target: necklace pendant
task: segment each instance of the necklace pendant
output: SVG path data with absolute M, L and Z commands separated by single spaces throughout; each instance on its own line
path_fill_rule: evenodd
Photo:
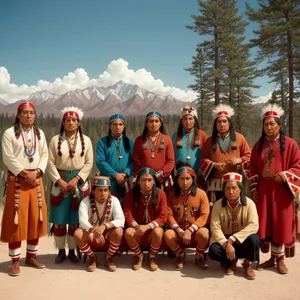
M 118 155 L 118 158 L 121 159 L 124 157 L 122 155 Z
M 154 159 L 154 152 L 151 152 L 151 158 Z
M 29 157 L 28 159 L 31 164 L 34 160 L 34 158 L 33 157 Z
M 186 156 L 186 160 L 190 160 L 192 158 L 190 156 Z

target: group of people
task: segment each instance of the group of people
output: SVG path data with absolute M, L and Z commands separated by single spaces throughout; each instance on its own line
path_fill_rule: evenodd
M 97 269 L 97 251 L 105 251 L 104 264 L 109 271 L 115 271 L 114 254 L 122 247 L 130 250 L 136 255 L 132 270 L 139 270 L 142 266 L 146 250 L 148 267 L 153 272 L 159 268 L 155 257 L 160 250 L 167 250 L 176 257 L 176 269 L 182 269 L 185 262 L 185 248 L 195 247 L 195 264 L 205 270 L 208 266 L 203 254 L 208 251 L 210 258 L 220 262 L 227 275 L 234 274 L 238 258 L 245 258 L 242 265 L 247 279 L 255 279 L 255 273 L 250 262 L 257 262 L 257 269 L 277 267 L 279 273 L 286 274 L 288 270 L 283 257 L 294 257 L 297 232 L 296 204 L 293 199 L 300 189 L 300 151 L 296 142 L 283 134 L 280 123 L 283 110 L 275 104 L 265 106 L 262 112 L 263 126 L 261 137 L 251 150 L 244 136 L 234 130 L 232 119 L 234 112 L 232 108 L 222 104 L 213 110 L 214 120 L 212 134 L 209 138 L 199 125 L 196 110 L 188 105 L 182 109 L 178 129 L 170 138 L 167 134 L 162 115 L 155 110 L 146 114 L 143 133 L 134 141 L 126 135 L 126 120 L 122 114 L 112 115 L 108 121 L 108 135 L 99 139 L 96 149 L 96 165 L 99 172 L 89 181 L 94 161 L 94 152 L 90 138 L 83 134 L 81 126 L 83 111 L 76 107 L 67 107 L 62 110 L 63 117 L 59 134 L 52 138 L 48 148 L 43 131 L 35 126 L 36 111 L 32 102 L 24 101 L 18 106 L 15 124 L 4 132 L 2 140 L 2 156 L 7 169 L 7 190 L 1 230 L 1 241 L 7 242 L 12 263 L 9 272 L 10 276 L 18 276 L 20 272 L 21 241 L 27 240 L 26 265 L 39 269 L 46 267 L 37 258 L 39 238 L 46 234 L 48 225 L 47 202 L 44 195 L 42 176 L 47 171 L 52 182 L 49 204 L 49 220 L 58 252 L 54 262 L 60 265 L 67 257 L 74 263 L 78 262 L 77 248 L 89 258 L 87 270 L 91 272 Z M 271 244 L 271 258 L 263 263 L 259 263 L 259 248 L 264 253 L 269 252 Z M 250 184 L 249 192 L 243 185 L 247 180 Z

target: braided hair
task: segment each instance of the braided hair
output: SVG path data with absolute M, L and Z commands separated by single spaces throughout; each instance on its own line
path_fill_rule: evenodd
M 230 143 L 230 147 L 232 150 L 236 150 L 237 149 L 236 136 L 233 124 L 231 118 L 226 117 L 229 123 L 229 131 Z M 212 150 L 215 151 L 216 151 L 217 145 L 217 135 L 218 137 L 217 122 L 218 118 L 216 118 L 214 122 L 212 133 Z
M 63 135 L 65 132 L 65 128 L 63 124 L 65 119 L 63 119 L 60 129 L 58 140 L 58 147 L 57 145 L 58 155 L 61 156 L 62 156 L 61 147 L 63 136 Z M 84 156 L 85 144 L 83 135 L 80 123 L 81 122 L 77 119 L 79 123 L 78 130 L 76 133 L 76 135 L 78 131 L 79 132 L 81 144 L 82 150 L 80 156 L 82 157 Z
M 263 124 L 262 133 L 262 134 L 259 140 L 258 153 L 261 154 L 263 150 L 263 145 L 267 135 L 266 134 L 264 130 L 264 123 L 265 119 L 263 119 L 262 126 Z M 280 138 L 279 136 L 280 142 L 280 153 L 283 153 L 285 149 L 285 135 L 283 129 L 282 131 L 282 127 L 280 127 L 280 132 L 279 130 Z M 281 126 L 281 123 L 279 118 L 274 117 L 274 121 L 280 126 Z

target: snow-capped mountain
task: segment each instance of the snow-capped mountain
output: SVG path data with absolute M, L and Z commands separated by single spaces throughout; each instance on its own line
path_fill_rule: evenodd
M 170 95 L 166 96 L 159 95 L 148 91 L 136 85 L 129 84 L 122 81 L 120 81 L 113 85 L 106 87 L 90 86 L 82 90 L 78 89 L 67 92 L 61 95 L 54 94 L 46 90 L 32 94 L 26 100 L 32 101 L 36 106 L 37 113 L 42 112 L 45 114 L 53 114 L 61 117 L 60 110 L 67 106 L 76 106 L 81 108 L 84 112 L 85 116 L 100 117 L 108 116 L 116 113 L 120 113 L 124 115 L 144 115 L 148 112 L 154 110 L 160 111 L 163 114 L 179 114 L 182 107 L 191 103 L 184 102 L 177 99 Z M 0 99 L 0 105 L 2 103 L 4 112 L 14 113 L 21 100 L 9 105 L 6 100 Z

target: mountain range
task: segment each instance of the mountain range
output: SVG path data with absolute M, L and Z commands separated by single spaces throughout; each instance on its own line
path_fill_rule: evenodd
M 162 96 L 148 91 L 136 85 L 129 84 L 119 80 L 116 84 L 108 87 L 90 86 L 84 89 L 77 89 L 60 95 L 52 93 L 46 90 L 31 94 L 26 100 L 33 102 L 39 115 L 41 112 L 45 115 L 50 114 L 56 116 L 61 116 L 61 110 L 67 106 L 76 106 L 80 108 L 84 111 L 85 116 L 94 117 L 106 117 L 118 113 L 122 114 L 126 116 L 133 115 L 144 115 L 150 111 L 158 111 L 163 114 L 179 114 L 181 108 L 187 105 L 195 105 L 196 101 L 190 102 L 186 102 L 176 99 L 172 95 Z M 13 103 L 9 103 L 3 99 L 0 99 L 0 109 L 2 113 L 15 114 L 17 107 L 22 100 Z

